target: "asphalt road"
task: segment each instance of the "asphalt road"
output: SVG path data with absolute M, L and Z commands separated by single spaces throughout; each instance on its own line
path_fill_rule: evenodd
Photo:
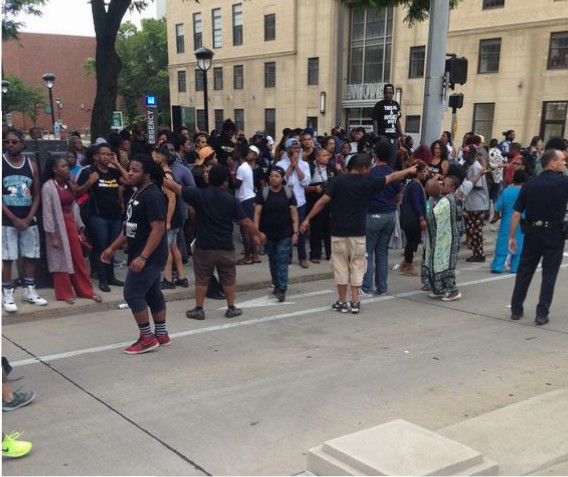
M 33 404 L 3 416 L 3 430 L 22 430 L 35 447 L 23 460 L 3 460 L 3 475 L 291 475 L 305 470 L 307 450 L 327 440 L 401 417 L 433 431 L 566 385 L 568 318 L 568 260 L 560 272 L 549 325 L 537 328 L 533 323 L 540 272 L 526 302 L 526 317 L 517 323 L 510 320 L 508 306 L 514 279 L 510 274 L 491 275 L 486 264 L 468 264 L 460 260 L 459 279 L 463 300 L 446 304 L 417 291 L 419 281 L 390 273 L 390 296 L 365 299 L 361 315 L 341 315 L 328 308 L 335 299 L 333 281 L 327 280 L 293 285 L 284 304 L 277 304 L 267 288 L 237 295 L 245 313 L 239 319 L 225 320 L 221 302 L 207 301 L 205 322 L 187 320 L 184 311 L 194 306 L 193 300 L 168 303 L 168 327 L 173 344 L 144 355 L 126 356 L 121 349 L 136 339 L 136 327 L 128 309 L 13 323 L 3 327 L 2 352 L 16 365 L 13 374 L 24 378 L 12 385 L 34 389 L 39 395 Z

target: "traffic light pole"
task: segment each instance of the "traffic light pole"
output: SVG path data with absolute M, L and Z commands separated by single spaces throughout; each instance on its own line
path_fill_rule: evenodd
M 445 72 L 445 64 L 449 15 L 449 0 L 431 0 L 429 16 L 429 32 L 427 52 L 426 75 L 422 120 L 421 143 L 428 145 L 440 137 L 442 121 L 445 107 L 443 96 L 443 87 Z

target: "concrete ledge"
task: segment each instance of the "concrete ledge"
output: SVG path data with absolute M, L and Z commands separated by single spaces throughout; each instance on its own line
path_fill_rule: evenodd
M 531 398 L 437 431 L 442 435 L 477 449 L 487 457 L 498 462 L 501 475 L 524 475 L 542 470 L 568 460 L 568 387 Z
M 496 475 L 498 468 L 497 464 L 484 458 L 480 452 L 440 435 L 403 420 L 396 420 L 378 426 L 331 440 L 308 451 L 307 471 L 317 475 Z

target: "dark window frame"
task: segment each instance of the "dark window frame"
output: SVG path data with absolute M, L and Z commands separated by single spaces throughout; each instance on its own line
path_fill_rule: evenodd
M 482 7 L 483 10 L 489 9 L 500 8 L 504 8 L 505 4 L 505 0 L 483 0 Z
M 212 28 L 212 45 L 214 49 L 222 48 L 222 19 L 221 8 L 216 8 L 211 10 Z M 216 27 L 216 22 L 218 23 L 218 27 Z
M 409 57 L 409 70 L 408 77 L 409 79 L 418 78 L 423 78 L 424 76 L 425 67 L 426 47 L 424 46 L 416 46 L 410 48 Z
M 481 134 L 486 137 L 493 137 L 493 131 L 495 119 L 495 103 L 491 102 L 487 102 L 483 103 L 473 103 L 473 110 L 472 125 L 471 130 L 476 134 Z M 478 113 L 478 108 L 485 107 L 487 106 L 492 106 L 492 113 L 491 120 L 477 119 Z M 480 131 L 479 123 L 485 123 L 490 124 L 490 128 L 482 128 Z
M 181 54 L 185 53 L 184 28 L 184 23 L 180 23 L 175 25 L 176 43 L 176 52 L 177 54 Z M 181 33 L 180 35 L 180 31 L 181 29 Z
M 245 129 L 245 110 L 241 108 L 238 108 L 234 109 L 234 114 L 236 130 L 238 132 L 242 130 L 243 132 Z
M 238 90 L 240 90 L 244 89 L 244 66 L 242 65 L 234 65 L 233 68 L 233 89 Z M 236 73 L 239 72 L 239 74 Z
M 478 63 L 477 74 L 494 74 L 499 73 L 500 57 L 502 42 L 502 38 L 492 38 L 490 39 L 483 39 L 479 41 Z M 496 47 L 498 44 L 498 51 L 486 51 L 487 48 Z
M 232 5 L 233 30 L 233 46 L 239 46 L 243 45 L 243 16 L 242 3 Z M 240 24 L 237 24 L 237 19 L 240 15 Z M 240 11 L 238 13 L 235 9 L 240 7 Z
M 202 19 L 201 12 L 197 12 L 193 14 L 193 28 L 194 32 L 193 33 L 194 51 L 200 48 L 202 48 L 203 44 L 202 31 Z
M 224 119 L 224 110 L 222 109 L 214 109 L 214 123 L 215 127 L 214 128 L 219 131 L 221 131 L 223 126 Z
M 407 133 L 418 134 L 420 133 L 421 121 L 421 115 L 406 115 L 405 120 L 405 127 L 404 132 Z M 416 125 L 417 123 L 417 127 L 412 127 Z
M 187 92 L 187 78 L 186 71 L 184 70 L 178 70 L 177 73 L 178 91 L 179 93 L 183 93 Z
M 264 62 L 264 88 L 276 88 L 276 62 Z
M 319 57 L 311 57 L 313 58 L 308 58 L 307 85 L 312 86 L 319 85 Z
M 203 109 L 196 109 L 196 126 L 199 131 L 203 131 L 208 132 L 205 124 L 205 110 Z
M 554 125 L 561 125 L 562 127 L 561 132 L 557 135 L 565 138 L 566 126 L 566 112 L 568 109 L 568 101 L 558 100 L 560 101 L 544 101 L 543 104 L 541 117 L 540 130 L 540 135 L 543 139 L 545 141 L 550 138 L 546 132 L 547 126 Z M 564 113 L 562 119 L 548 119 L 547 114 L 548 106 L 555 103 L 564 105 Z
M 276 14 L 265 14 L 264 17 L 264 41 L 274 41 L 276 38 Z
M 223 67 L 214 67 L 213 70 L 213 89 L 217 91 L 219 91 L 223 90 Z
M 268 136 L 276 137 L 275 133 L 276 131 L 276 109 L 272 108 L 265 108 L 264 113 L 265 126 L 264 130 Z
M 201 69 L 196 69 L 195 72 L 195 91 L 203 91 L 204 89 L 203 77 L 203 73 Z
M 564 69 L 568 68 L 568 31 L 561 32 L 551 32 L 549 44 L 549 48 L 547 66 L 547 70 L 553 70 Z M 560 39 L 560 38 L 564 39 L 566 45 L 553 46 L 554 39 Z M 558 50 L 558 60 L 553 54 L 553 49 L 554 51 Z

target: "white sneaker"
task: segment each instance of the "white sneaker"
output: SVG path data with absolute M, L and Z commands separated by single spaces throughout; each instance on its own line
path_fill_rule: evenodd
M 35 286 L 31 285 L 23 288 L 23 297 L 24 301 L 40 306 L 44 306 L 47 305 L 47 300 L 39 296 L 36 291 Z
M 14 287 L 9 289 L 2 289 L 2 305 L 4 310 L 9 313 L 13 313 L 19 311 L 13 297 L 14 291 Z
M 369 297 L 369 298 L 374 296 L 373 293 L 368 293 L 362 290 L 364 289 L 360 288 L 359 287 L 358 295 L 363 298 L 365 298 Z

